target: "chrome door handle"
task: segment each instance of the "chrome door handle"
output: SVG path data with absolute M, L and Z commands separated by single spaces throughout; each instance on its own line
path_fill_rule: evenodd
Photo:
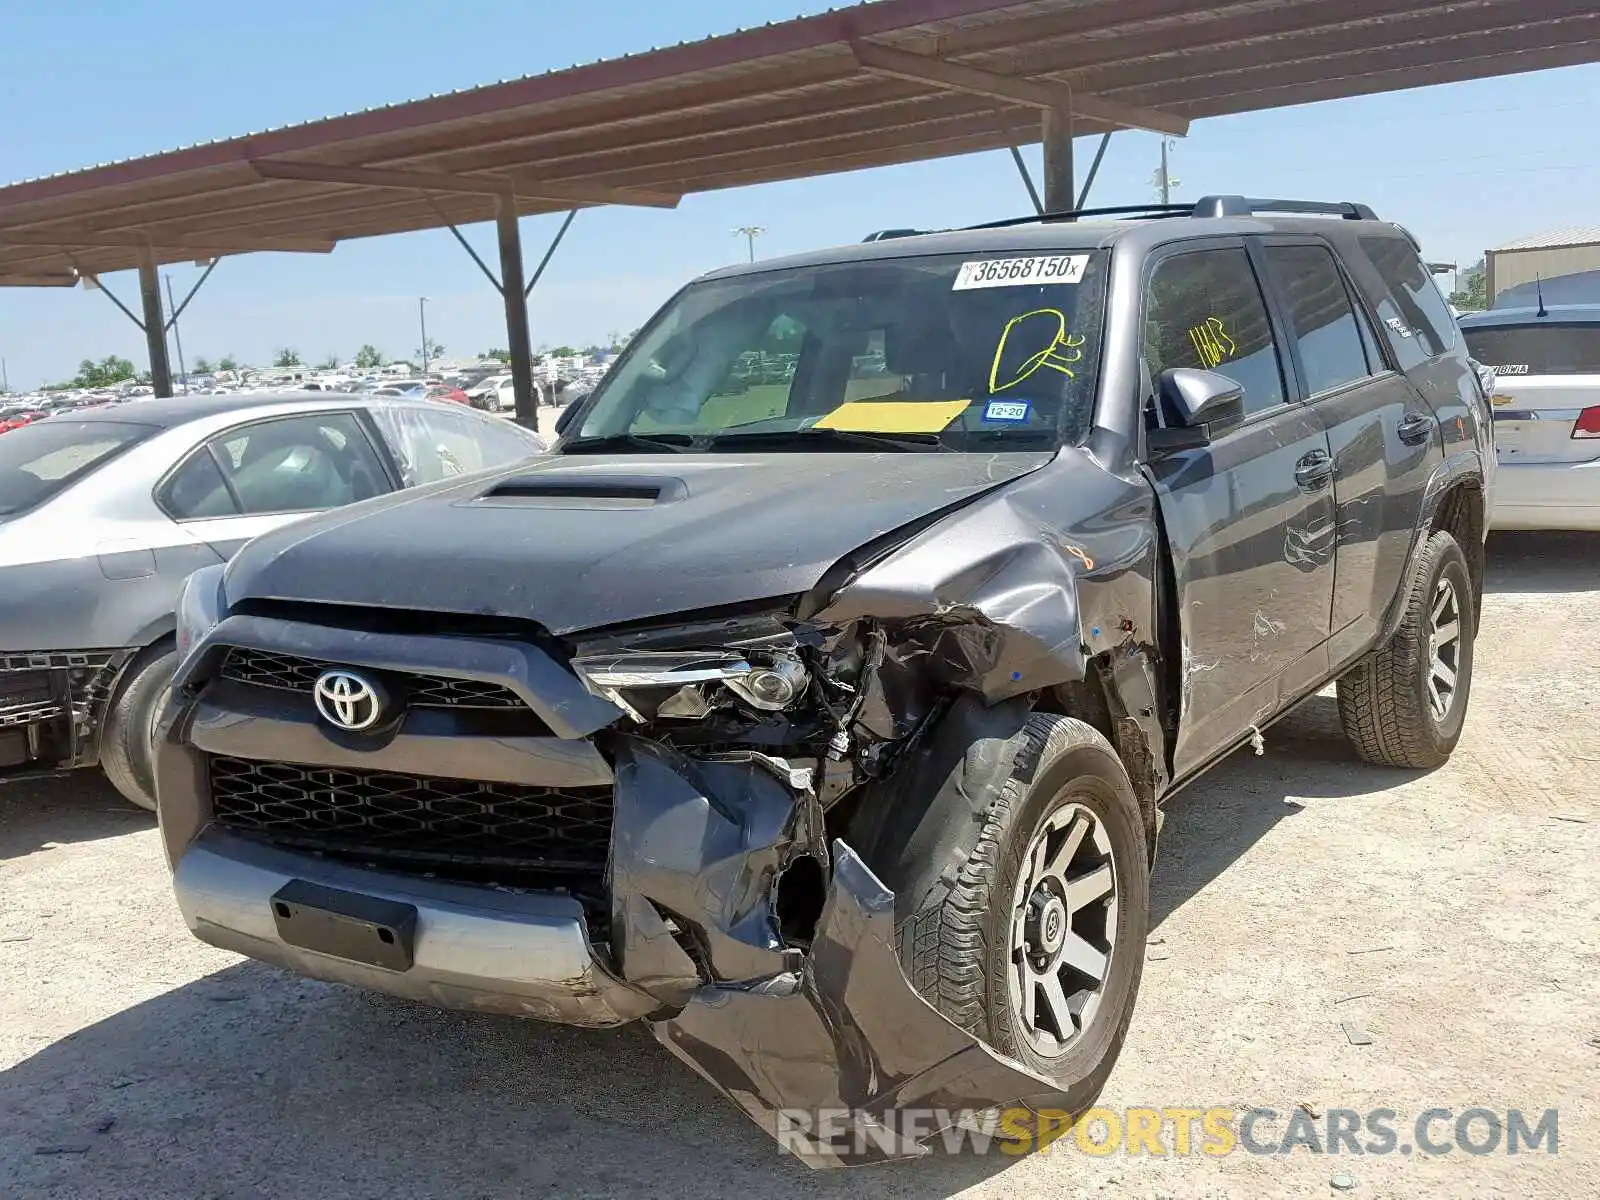
M 1409 411 L 1399 425 L 1397 430 L 1400 440 L 1409 445 L 1418 445 L 1430 440 L 1434 426 L 1434 419 L 1429 416 Z
M 1316 491 L 1325 486 L 1333 476 L 1335 467 L 1334 460 L 1326 451 L 1312 451 L 1298 460 L 1294 472 L 1295 481 L 1303 491 Z

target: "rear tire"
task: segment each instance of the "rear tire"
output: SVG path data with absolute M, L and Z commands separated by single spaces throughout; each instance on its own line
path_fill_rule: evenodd
M 111 783 L 129 802 L 152 813 L 156 810 L 153 739 L 154 725 L 171 682 L 177 659 L 176 651 L 168 643 L 160 643 L 142 653 L 127 669 L 126 680 L 109 707 L 101 735 L 100 764 Z
M 1337 694 L 1341 724 L 1360 757 L 1373 764 L 1412 769 L 1433 769 L 1446 762 L 1461 736 L 1470 692 L 1474 636 L 1477 625 L 1473 587 L 1463 550 L 1450 533 L 1441 531 L 1430 535 L 1409 582 L 1410 592 L 1399 628 L 1391 639 L 1338 681 Z
M 958 767 L 966 795 L 980 794 L 995 781 L 974 778 L 977 772 L 1007 772 L 997 800 L 963 838 L 965 859 L 951 888 L 933 892 L 899 929 L 901 962 L 917 990 L 952 1022 L 1061 1087 L 1066 1107 L 1076 1115 L 1093 1104 L 1121 1051 L 1139 987 L 1149 920 L 1149 863 L 1140 808 L 1122 764 L 1102 735 L 1080 720 L 1035 713 L 1012 740 L 1014 753 L 965 756 Z M 1110 890 L 1078 906 L 1072 897 L 1092 892 L 1109 877 Z M 1060 866 L 1040 876 L 1034 866 Z

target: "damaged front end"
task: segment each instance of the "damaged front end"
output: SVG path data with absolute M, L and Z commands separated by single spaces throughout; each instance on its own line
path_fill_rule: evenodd
M 659 1040 L 813 1166 L 843 1162 L 830 1146 L 784 1129 L 785 1113 L 847 1109 L 867 1127 L 867 1158 L 922 1154 L 919 1143 L 900 1138 L 894 1110 L 984 1111 L 996 1106 L 1060 1104 L 1057 1084 L 1000 1055 L 940 1014 L 911 986 L 896 950 L 895 897 L 846 839 L 853 828 L 870 838 L 876 795 L 955 705 L 964 685 L 986 674 L 1002 651 L 999 631 L 970 620 L 850 621 L 834 627 L 770 617 L 626 638 L 580 646 L 572 665 L 591 691 L 612 701 L 630 716 L 595 738 L 615 768 L 615 810 L 609 883 L 611 964 L 625 983 L 661 1002 L 652 1024 Z

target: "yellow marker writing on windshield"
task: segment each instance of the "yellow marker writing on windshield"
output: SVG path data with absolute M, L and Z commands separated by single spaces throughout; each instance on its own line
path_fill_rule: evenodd
M 1229 335 L 1221 319 L 1213 316 L 1208 318 L 1201 324 L 1191 328 L 1189 334 L 1204 367 L 1210 370 L 1237 353 L 1237 345 Z
M 1055 309 L 1041 309 L 1025 313 L 1008 321 L 998 341 L 989 378 L 989 388 L 991 395 L 1014 387 L 1027 379 L 1041 368 L 1048 367 L 1075 379 L 1073 366 L 1082 361 L 1085 337 L 1068 333 L 1066 315 Z M 1045 340 L 1044 329 L 1051 330 L 1044 348 L 1029 356 L 1004 383 L 1000 381 L 1001 366 L 1013 332 L 1025 326 L 1028 330 L 1024 341 Z

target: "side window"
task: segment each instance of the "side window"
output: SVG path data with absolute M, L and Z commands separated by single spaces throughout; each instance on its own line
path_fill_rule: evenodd
M 1241 248 L 1200 251 L 1178 255 L 1161 261 L 1151 282 L 1146 308 L 1144 357 L 1153 381 L 1166 369 L 1187 368 L 1210 370 L 1234 379 L 1242 388 L 1245 413 L 1259 413 L 1285 402 L 1282 368 L 1262 294 L 1247 253 Z
M 203 445 L 191 453 L 187 461 L 170 477 L 157 496 L 158 505 L 175 520 L 193 520 L 237 515 L 239 510 L 209 447 Z
M 543 445 L 520 428 L 492 418 L 480 418 L 468 413 L 409 406 L 384 406 L 371 411 L 401 466 L 405 486 L 416 486 L 525 459 L 541 452 Z
M 1420 359 L 1439 355 L 1452 348 L 1457 340 L 1458 327 L 1445 299 L 1412 246 L 1399 236 L 1368 236 L 1359 241 L 1385 283 L 1389 295 L 1378 302 L 1380 318 L 1405 367 L 1415 365 Z
M 382 467 L 356 418 L 351 413 L 318 413 L 263 421 L 221 434 L 210 443 L 243 513 L 252 515 L 321 510 L 368 498 L 387 490 Z
M 1305 376 L 1307 394 L 1313 396 L 1369 376 L 1370 370 L 1361 332 L 1341 273 L 1331 252 L 1326 247 L 1270 245 L 1265 248 L 1266 261 L 1275 284 L 1288 303 L 1291 324 Z

